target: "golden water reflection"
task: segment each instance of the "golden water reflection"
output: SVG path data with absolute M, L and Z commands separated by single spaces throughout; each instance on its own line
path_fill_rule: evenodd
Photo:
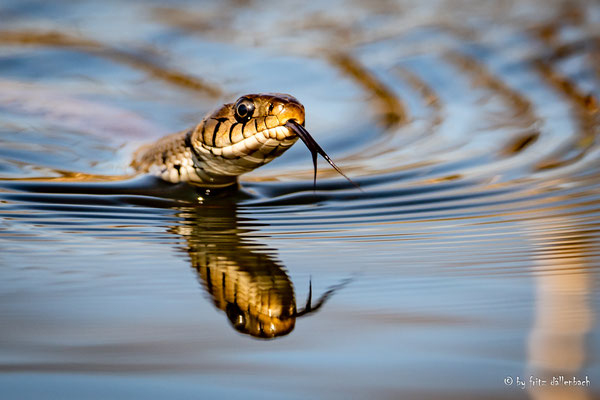
M 534 239 L 537 250 L 535 256 L 534 279 L 536 287 L 535 314 L 528 345 L 528 369 L 527 380 L 531 377 L 546 381 L 545 385 L 536 385 L 526 382 L 531 398 L 549 400 L 570 398 L 575 400 L 592 399 L 587 382 L 590 378 L 581 372 L 588 358 L 589 347 L 586 342 L 586 335 L 592 330 L 594 315 L 589 299 L 593 289 L 590 261 L 586 244 L 589 240 L 569 219 L 562 217 L 548 217 L 546 221 L 548 229 L 536 232 Z M 563 381 L 578 381 L 582 382 L 583 386 L 566 385 Z M 568 235 L 564 227 L 569 226 Z
M 266 246 L 244 238 L 251 230 L 239 226 L 235 203 L 224 202 L 228 204 L 206 205 L 183 210 L 177 215 L 182 219 L 182 223 L 170 228 L 170 232 L 185 238 L 184 249 L 190 257 L 191 266 L 195 269 L 199 280 L 213 302 L 216 308 L 224 312 L 232 326 L 239 332 L 258 338 L 268 339 L 287 335 L 293 331 L 297 318 L 317 311 L 333 293 L 347 283 L 346 281 L 329 289 L 313 304 L 312 299 L 312 288 L 310 288 L 306 306 L 300 309 L 297 308 L 293 283 L 287 273 L 285 268 L 277 258 L 274 250 Z

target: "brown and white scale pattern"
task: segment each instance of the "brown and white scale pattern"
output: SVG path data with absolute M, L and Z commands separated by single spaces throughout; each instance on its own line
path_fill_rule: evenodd
M 297 141 L 298 137 L 294 131 L 284 125 L 289 121 L 303 125 L 305 120 L 303 105 L 290 95 L 282 94 L 251 94 L 240 97 L 235 103 L 226 104 L 207 116 L 193 129 L 176 133 L 165 137 L 152 144 L 140 148 L 135 154 L 131 165 L 139 172 L 147 172 L 173 183 L 186 182 L 205 187 L 221 187 L 235 184 L 238 176 L 269 162 L 282 154 Z

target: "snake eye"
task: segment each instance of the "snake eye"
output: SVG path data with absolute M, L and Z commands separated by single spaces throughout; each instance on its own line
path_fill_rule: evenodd
M 235 117 L 238 122 L 245 122 L 251 119 L 254 112 L 255 107 L 253 102 L 249 98 L 242 97 L 236 102 L 235 106 Z
M 226 313 L 233 327 L 237 330 L 242 332 L 246 332 L 246 317 L 244 313 L 237 304 L 233 303 L 228 303 L 226 307 Z

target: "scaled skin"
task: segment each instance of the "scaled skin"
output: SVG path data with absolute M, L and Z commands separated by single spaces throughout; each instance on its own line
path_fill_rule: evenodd
M 304 106 L 292 96 L 285 94 L 250 94 L 241 97 L 234 103 L 226 104 L 207 116 L 193 129 L 176 133 L 163 138 L 153 144 L 142 147 L 135 153 L 132 165 L 138 172 L 151 173 L 171 183 L 186 182 L 203 187 L 222 187 L 236 184 L 238 176 L 269 162 L 282 154 L 297 141 L 298 137 L 294 131 L 284 125 L 291 120 L 303 126 L 305 120 Z

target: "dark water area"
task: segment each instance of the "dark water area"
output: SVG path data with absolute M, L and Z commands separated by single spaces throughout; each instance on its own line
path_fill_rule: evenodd
M 0 5 L 0 399 L 229 398 L 591 399 L 600 397 L 598 270 L 600 266 L 600 4 L 590 1 L 423 1 L 337 1 L 320 4 L 241 1 L 213 2 L 106 1 L 48 2 L 7 0 Z M 292 93 L 306 106 L 307 128 L 362 192 L 320 160 L 317 187 L 313 189 L 311 157 L 301 142 L 270 164 L 241 177 L 239 191 L 204 193 L 186 185 L 171 185 L 149 176 L 137 175 L 128 167 L 135 149 L 164 135 L 194 126 L 213 108 L 254 91 Z

